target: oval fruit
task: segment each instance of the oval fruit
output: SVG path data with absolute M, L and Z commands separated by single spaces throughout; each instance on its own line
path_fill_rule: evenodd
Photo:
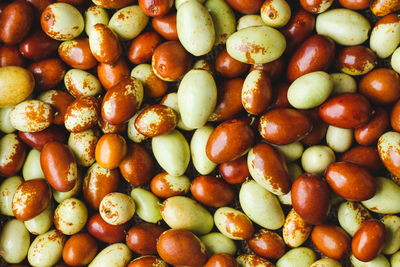
M 263 229 L 260 229 L 252 238 L 247 241 L 248 246 L 258 255 L 262 257 L 269 258 L 277 259 L 281 257 L 285 252 L 285 244 L 282 238 L 277 234 L 271 231 Z
M 236 240 L 245 240 L 251 238 L 254 232 L 254 227 L 252 222 L 245 214 L 238 210 L 228 207 L 220 207 L 214 214 L 214 218 L 215 224 L 219 231 L 231 239 Z
M 371 110 L 370 105 L 367 99 L 362 95 L 355 93 L 344 93 L 332 97 L 319 107 L 319 114 L 322 119 L 327 123 L 334 126 L 342 128 L 356 128 L 361 126 L 367 122 L 370 118 Z
M 201 266 L 206 262 L 207 258 L 206 249 L 204 245 L 199 238 L 192 233 L 186 230 L 180 229 L 170 229 L 161 234 L 157 243 L 157 251 L 161 258 L 170 264 L 175 265 Z
M 288 64 L 287 69 L 287 77 L 290 82 L 294 81 L 298 78 L 308 73 L 319 71 L 325 71 L 332 64 L 334 57 L 335 45 L 333 41 L 328 37 L 321 35 L 313 35 L 304 41 L 304 42 L 296 51 L 291 58 Z
M 27 258 L 29 263 L 33 266 L 52 266 L 56 264 L 59 260 L 61 258 L 62 254 L 63 247 L 66 241 L 66 237 L 62 233 L 57 230 L 51 230 L 36 237 L 29 248 Z
M 298 109 L 307 109 L 314 108 L 320 105 L 328 98 L 331 93 L 333 89 L 333 83 L 331 77 L 326 72 L 320 71 L 316 71 L 304 75 L 296 79 L 290 86 L 287 93 L 287 97 L 290 104 L 294 107 Z
M 157 241 L 159 237 L 165 230 L 164 228 L 160 226 L 155 224 L 145 223 L 141 223 L 130 228 L 127 234 L 126 239 L 126 243 L 129 248 L 136 253 L 143 255 L 157 254 Z
M 384 245 L 385 240 L 386 236 L 386 232 L 385 225 L 378 221 L 370 220 L 363 223 L 353 237 L 351 246 L 353 254 L 357 259 L 365 262 L 373 260 L 374 258 L 378 256 Z
M 167 198 L 180 195 L 185 195 L 190 189 L 191 184 L 189 178 L 183 175 L 181 176 L 176 176 L 170 175 L 165 172 L 156 175 L 151 181 L 150 186 L 152 192 L 157 196 L 163 198 Z
M 2 258 L 8 263 L 19 263 L 23 261 L 27 255 L 30 244 L 30 238 L 29 233 L 22 221 L 16 219 L 12 219 L 5 223 L 0 234 L 0 249 L 2 252 Z
M 291 184 L 290 180 L 287 166 L 283 157 L 277 150 L 270 145 L 264 143 L 260 143 L 256 145 L 249 151 L 247 159 L 248 168 L 251 175 L 257 183 L 274 194 L 279 195 L 283 195 L 289 192 Z
M 348 254 L 350 247 L 350 237 L 346 234 L 344 230 L 337 226 L 325 224 L 326 225 L 318 225 L 314 227 L 312 231 L 311 236 L 312 241 L 317 248 L 328 257 L 339 260 L 343 258 Z
M 237 60 L 249 64 L 264 64 L 278 59 L 283 53 L 286 47 L 286 42 L 284 36 L 278 31 L 266 25 L 264 26 L 255 26 L 242 29 L 231 35 L 226 42 L 226 47 L 229 54 L 231 56 Z
M 291 189 L 292 205 L 295 210 L 306 222 L 310 224 L 317 225 L 322 224 L 325 220 L 329 212 L 331 203 L 330 202 L 330 193 L 328 184 L 323 180 L 319 177 L 313 174 L 305 173 L 298 177 L 294 182 Z
M 355 164 L 347 162 L 336 162 L 328 166 L 325 172 L 325 176 L 326 180 L 335 193 L 344 198 L 351 201 L 359 201 L 366 200 L 371 198 L 375 195 L 376 189 L 376 185 L 374 177 L 365 169 Z
M 245 214 L 253 221 L 263 227 L 267 229 L 274 230 L 279 229 L 283 225 L 284 221 L 284 214 L 281 207 L 279 202 L 275 195 L 274 195 L 258 184 L 254 180 L 250 180 L 243 183 L 240 190 L 239 195 L 239 201 L 242 208 Z
M 186 140 L 182 134 L 179 131 L 175 130 L 165 135 L 159 136 L 152 139 L 152 147 L 153 153 L 157 161 L 161 167 L 171 175 L 178 176 L 184 174 L 189 163 L 190 159 L 190 151 L 189 146 Z
M 163 219 L 167 224 L 170 227 L 174 229 L 183 229 L 191 231 L 197 234 L 205 234 L 211 231 L 213 224 L 213 218 L 211 215 L 204 207 L 194 200 L 187 197 L 181 196 L 176 196 L 168 198 L 164 201 L 162 206 L 160 210 Z
M 153 164 L 154 166 L 153 160 L 148 152 L 138 144 L 128 144 L 126 157 L 124 157 L 119 165 L 119 169 L 123 177 L 131 184 L 135 186 L 141 186 L 147 183 L 152 178 L 153 172 Z
M 240 157 L 246 153 L 250 149 L 253 144 L 254 140 L 254 135 L 250 127 L 245 122 L 238 120 L 230 120 L 224 122 L 217 126 L 211 134 L 207 142 L 206 149 L 206 153 L 208 158 L 212 161 L 217 164 L 234 160 Z
M 59 2 L 47 6 L 41 15 L 41 25 L 43 30 L 47 35 L 56 40 L 61 41 L 70 40 L 80 35 L 84 29 L 84 21 L 83 17 L 79 11 L 73 6 L 69 4 L 65 3 Z
M 354 11 L 341 8 L 336 9 L 332 9 L 317 16 L 316 23 L 316 31 L 318 34 L 327 36 L 333 39 L 337 43 L 341 45 L 348 46 L 360 45 L 368 39 L 368 33 L 371 27 L 368 21 L 365 17 L 358 13 Z
M 121 124 L 129 120 L 136 112 L 140 108 L 143 98 L 143 87 L 140 81 L 133 77 L 123 77 L 117 84 L 107 91 L 103 99 L 101 110 L 102 119 L 111 124 Z
M 299 140 L 303 138 L 311 131 L 313 126 L 310 119 L 304 114 L 296 110 L 287 108 L 276 108 L 268 111 L 260 117 L 259 126 L 259 130 L 260 134 L 266 141 L 276 145 L 284 145 L 292 143 Z
M 88 266 L 89 267 L 111 266 L 120 267 L 125 267 L 131 259 L 132 255 L 132 253 L 126 245 L 122 243 L 116 243 L 110 245 L 106 247 L 101 251 L 96 256 L 93 260 Z
M 197 1 L 187 1 L 181 5 L 177 11 L 177 31 L 179 40 L 188 52 L 195 56 L 201 56 L 206 54 L 211 51 L 215 41 L 215 31 L 212 18 L 205 7 Z
M 91 33 L 89 37 L 89 41 L 90 49 L 95 59 L 100 62 L 103 63 L 111 64 L 117 61 L 121 54 L 121 45 L 118 38 L 112 29 L 110 29 L 107 25 L 101 24 L 97 24 L 92 27 Z
M 217 99 L 217 88 L 213 76 L 206 70 L 195 69 L 186 73 L 181 82 L 178 89 L 178 104 L 181 117 L 184 124 L 189 127 L 194 128 L 199 128 L 205 125 L 209 117 L 215 108 Z
M 100 202 L 99 211 L 101 216 L 104 221 L 112 225 L 120 225 L 125 223 L 130 220 L 133 216 L 135 212 L 136 206 L 135 208 L 135 203 L 132 198 L 125 194 L 117 192 L 112 192 L 103 197 L 102 201 Z
M 213 207 L 219 207 L 226 206 L 233 201 L 235 196 L 233 188 L 228 184 L 221 179 L 216 178 L 212 176 L 197 176 L 192 182 L 190 189 L 193 197 L 198 201 L 205 205 Z
M 35 81 L 33 76 L 31 72 L 21 67 L 15 66 L 0 67 L 0 107 L 7 107 L 15 105 L 21 102 L 27 98 L 31 94 L 33 90 L 35 85 Z
M 85 205 L 82 201 L 75 198 L 68 198 L 59 204 L 56 209 L 54 213 L 54 224 L 55 228 L 64 234 L 69 235 L 73 235 L 79 232 L 83 229 L 86 224 L 88 217 L 88 213 L 87 209 Z
M 98 245 L 95 239 L 86 233 L 81 233 L 71 236 L 67 241 L 63 249 L 62 255 L 64 262 L 71 266 L 79 266 L 89 264 L 97 254 Z
M 96 124 L 100 115 L 100 105 L 98 99 L 92 96 L 84 96 L 77 99 L 72 103 L 68 107 L 65 113 L 64 120 L 64 124 L 66 129 L 70 132 L 74 133 L 78 132 L 82 132 L 90 129 Z
M 74 186 L 76 182 L 78 175 L 77 164 L 73 153 L 69 147 L 59 142 L 55 141 L 51 141 L 46 144 L 41 151 L 40 160 L 41 167 L 45 176 L 51 187 L 58 191 L 65 192 L 70 191 Z
M 157 104 L 149 107 L 142 111 L 135 121 L 135 128 L 142 134 L 148 137 L 153 137 L 169 133 L 175 128 L 178 122 L 178 118 L 176 113 L 172 108 L 162 105 Z
M 20 103 L 13 108 L 10 113 L 10 121 L 13 127 L 20 131 L 27 132 L 38 132 L 44 130 L 49 127 L 52 122 L 54 118 L 54 111 L 50 105 L 42 101 L 38 100 L 27 100 Z
M 50 202 L 51 198 L 51 191 L 49 187 L 44 179 L 31 179 L 33 180 L 24 181 L 17 189 L 13 197 L 12 204 L 12 210 L 15 217 L 20 220 L 25 221 L 31 219 L 39 214 L 46 209 Z

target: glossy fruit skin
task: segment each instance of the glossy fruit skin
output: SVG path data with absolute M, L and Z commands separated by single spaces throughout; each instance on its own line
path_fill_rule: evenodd
M 257 64 L 251 65 L 249 72 L 250 72 L 256 69 L 261 70 L 263 70 L 270 77 L 271 81 L 275 81 L 279 79 L 281 77 L 285 70 L 286 66 L 286 60 L 285 56 L 281 56 L 281 57 L 275 60 L 268 63 L 262 64 Z
M 245 122 L 234 119 L 234 120 L 225 121 L 215 128 L 208 140 L 206 147 L 206 153 L 209 159 L 215 163 L 219 164 L 222 163 L 237 159 L 241 156 L 251 148 L 254 142 L 254 135 L 251 129 Z
M 24 57 L 35 60 L 40 60 L 49 57 L 56 52 L 59 45 L 59 42 L 51 38 L 44 33 L 41 29 L 37 29 L 26 38 L 24 40 L 19 46 L 19 50 Z
M 303 8 L 307 11 L 314 14 L 322 13 L 323 12 L 329 8 L 333 1 L 331 0 L 300 0 L 300 3 Z
M 271 231 L 264 229 L 260 229 L 252 238 L 247 241 L 248 246 L 258 255 L 262 257 L 276 259 L 280 258 L 285 252 L 285 244 L 282 238 L 277 234 Z
M 319 177 L 313 174 L 308 173 L 304 173 L 296 179 L 293 183 L 291 190 L 292 205 L 295 210 L 302 218 L 306 222 L 313 225 L 317 225 L 322 224 L 325 220 L 329 212 L 331 203 L 330 202 L 330 193 L 328 184 L 323 180 Z
M 347 233 L 341 228 L 335 225 L 323 224 L 325 225 L 318 225 L 313 228 L 311 235 L 311 239 L 314 244 L 322 253 L 331 258 L 339 260 L 347 256 L 350 249 L 350 245 L 351 241 Z
M 192 233 L 186 230 L 178 229 L 170 229 L 161 234 L 157 243 L 157 251 L 161 258 L 171 265 L 178 265 L 201 266 L 206 262 L 207 258 L 206 249 L 203 243 Z
M 369 121 L 364 125 L 360 127 L 355 129 L 354 134 L 355 139 L 358 144 L 366 146 L 376 143 L 380 136 L 388 129 L 389 125 L 389 116 L 386 110 L 382 108 L 378 107 L 374 109 Z
M 92 215 L 88 221 L 87 225 L 87 229 L 90 234 L 98 240 L 102 242 L 109 243 L 117 243 L 122 241 L 125 237 L 125 233 L 128 229 L 128 224 L 116 225 L 112 225 L 107 223 L 102 219 L 100 213 L 95 213 L 97 214 Z
M 95 43 L 96 49 L 92 45 L 91 39 L 89 39 L 90 47 L 93 55 L 96 60 L 102 63 L 112 64 L 120 57 L 122 48 L 119 40 L 115 33 L 107 26 L 103 24 L 97 24 L 93 27 L 92 31 L 94 31 L 98 34 L 95 35 L 103 36 L 98 39 L 99 43 Z
M 179 41 L 168 41 L 161 44 L 154 50 L 152 58 L 152 67 L 154 72 L 160 79 L 170 81 L 174 81 L 182 78 L 185 73 L 189 70 L 191 65 L 192 59 L 191 55 L 183 48 Z
M 373 13 L 377 16 L 383 16 L 387 15 L 391 13 L 399 10 L 399 5 L 398 1 L 377 0 L 372 0 L 370 4 L 370 8 Z
M 247 158 L 248 157 L 244 156 L 235 160 L 223 163 L 219 165 L 219 171 L 225 181 L 231 184 L 239 184 L 243 183 L 246 179 L 248 177 L 250 177 L 250 174 L 247 163 Z
M 82 266 L 90 263 L 97 253 L 98 245 L 95 239 L 86 233 L 79 233 L 70 237 L 65 244 L 63 249 L 62 256 L 64 262 L 71 266 Z
M 77 165 L 75 157 L 73 153 L 69 147 L 57 141 L 50 141 L 43 146 L 40 157 L 41 167 L 44 174 L 51 187 L 58 191 L 62 192 L 66 192 L 71 190 L 74 186 L 76 182 L 78 174 L 77 169 Z
M 400 132 L 400 100 L 396 102 L 391 111 L 390 118 L 390 123 L 392 127 L 395 131 Z
M 218 55 L 215 60 L 215 70 L 223 76 L 223 77 L 228 78 L 233 78 L 241 76 L 249 70 L 249 65 L 241 62 L 231 57 L 228 53 L 226 49 L 223 49 Z
M 311 120 L 305 115 L 297 110 L 285 108 L 277 108 L 266 112 L 265 114 L 261 116 L 259 124 L 259 131 L 261 136 L 267 141 L 277 145 L 282 145 L 289 144 L 302 139 L 311 131 L 313 126 Z
M 138 2 L 140 7 L 144 13 L 148 16 L 153 17 L 160 17 L 165 15 L 168 14 L 174 2 L 173 0 L 139 0 Z
M 121 136 L 117 134 L 104 134 L 98 141 L 96 146 L 95 155 L 96 160 L 102 168 L 112 169 L 117 168 L 125 156 L 127 152 L 127 145 L 125 139 Z
M 362 78 L 359 84 L 359 93 L 364 95 L 368 98 L 373 102 L 380 105 L 387 105 L 395 102 L 400 96 L 400 76 L 394 71 L 390 69 L 380 68 L 372 71 L 366 75 Z
M 255 115 L 261 114 L 268 107 L 272 101 L 272 97 L 273 91 L 271 83 L 271 80 L 266 72 L 262 70 L 257 70 L 250 72 L 246 79 L 245 84 L 242 91 L 242 102 L 243 106 L 248 113 Z
M 368 8 L 370 4 L 370 0 L 339 0 L 339 2 L 343 7 L 354 10 L 360 10 Z
M 175 176 L 170 176 L 168 173 L 164 172 L 165 173 L 160 173 L 153 177 L 151 180 L 150 186 L 152 193 L 161 198 L 167 198 L 175 196 L 184 195 L 189 191 L 190 187 L 190 182 L 189 178 L 182 176 L 178 177 L 182 179 L 180 179 L 175 183 L 171 183 L 170 181 L 170 177 L 174 177 Z M 183 180 L 184 179 L 187 181 L 183 185 L 181 184 L 177 187 L 174 185 L 179 184 L 179 180 Z
M 383 247 L 386 237 L 386 232 L 385 225 L 379 221 L 371 220 L 363 223 L 353 237 L 351 245 L 353 255 L 358 259 L 365 262 L 370 261 L 378 256 Z
M 336 60 L 338 69 L 345 73 L 352 75 L 362 75 L 367 73 L 371 71 L 377 64 L 377 58 L 374 52 L 370 49 L 364 46 L 360 45 L 358 46 L 345 47 L 340 50 Z
M 204 266 L 205 267 L 238 267 L 238 264 L 236 260 L 232 255 L 224 253 L 217 253 L 210 257 Z
M 141 223 L 130 228 L 126 236 L 126 243 L 129 248 L 133 251 L 138 254 L 144 255 L 148 255 L 157 254 L 157 241 L 160 235 L 165 231 L 164 227 L 155 224 L 145 223 Z
M 339 161 L 349 162 L 352 163 L 357 164 L 371 172 L 371 174 L 377 174 L 383 167 L 381 160 L 380 160 L 377 148 L 374 146 L 356 146 L 345 152 L 340 158 Z
M 235 193 L 232 187 L 221 179 L 216 178 L 212 176 L 197 176 L 193 181 L 190 189 L 193 196 L 199 202 L 208 206 L 215 207 L 219 207 L 226 206 L 232 202 L 235 197 Z
M 124 58 L 125 57 L 120 57 L 116 62 L 112 64 L 100 63 L 98 64 L 97 69 L 97 75 L 103 87 L 107 90 L 111 89 L 113 87 L 119 83 L 123 78 L 129 76 L 130 74 L 130 70 Z
M 40 19 L 40 16 L 41 14 L 47 6 L 55 2 L 54 0 L 27 0 L 34 8 L 35 16 Z
M 63 91 L 59 90 L 51 90 L 47 91 L 43 94 L 39 96 L 39 99 L 51 105 L 55 111 L 57 115 L 54 116 L 53 123 L 59 125 L 64 125 L 64 120 L 65 114 L 69 106 L 74 102 L 75 98 L 69 94 Z
M 325 172 L 326 180 L 332 189 L 339 195 L 348 200 L 353 201 L 361 201 L 369 199 L 375 195 L 377 188 L 374 177 L 364 168 L 352 163 L 346 162 L 336 162 L 328 166 Z
M 302 112 L 306 114 L 311 120 L 313 125 L 313 127 L 310 133 L 305 136 L 301 141 L 303 144 L 310 145 L 315 145 L 321 142 L 321 140 L 325 137 L 327 130 L 328 126 L 320 117 L 318 113 L 318 108 L 314 108 L 316 109 L 308 110 L 303 110 Z
M 145 63 L 150 61 L 155 48 L 162 42 L 162 38 L 158 34 L 154 32 L 146 32 L 141 34 L 132 41 L 129 47 L 127 56 L 130 61 L 134 64 L 140 64 Z
M 102 167 L 95 162 L 88 171 L 84 179 L 83 184 L 83 196 L 88 206 L 95 210 L 99 210 L 100 203 L 104 196 L 105 196 L 109 193 L 117 191 L 119 183 L 119 174 L 116 169 L 108 170 Z
M 213 113 L 209 116 L 209 121 L 222 121 L 227 120 L 232 118 L 243 110 L 243 107 L 241 101 L 241 94 L 244 80 L 241 78 L 234 79 L 225 81 L 218 85 L 217 95 L 217 102 L 216 107 Z
M 136 130 L 145 136 L 150 137 L 155 137 L 161 135 L 166 134 L 172 131 L 176 126 L 178 122 L 178 117 L 176 112 L 171 108 L 164 105 L 157 104 L 149 107 L 142 111 L 135 121 L 135 126 Z
M 282 82 L 275 85 L 273 87 L 274 98 L 272 102 L 269 106 L 268 109 L 272 109 L 280 107 L 283 108 L 288 108 L 292 107 L 289 102 L 287 97 L 287 93 L 290 86 L 290 84 L 286 82 Z
M 74 68 L 85 70 L 90 69 L 96 66 L 98 62 L 93 55 L 90 49 L 89 40 L 88 38 L 77 38 L 72 40 L 63 42 L 58 48 L 58 54 L 63 61 L 70 66 Z
M 64 119 L 64 124 L 67 130 L 74 133 L 79 132 L 85 131 L 90 129 L 97 124 L 98 119 L 100 116 L 100 104 L 97 98 L 92 96 L 84 96 L 78 98 L 73 102 L 68 107 L 65 112 Z
M 128 267 L 151 267 L 155 266 L 160 267 L 167 267 L 167 266 L 166 262 L 159 258 L 160 257 L 149 255 L 145 256 L 144 256 L 136 258 L 130 262 L 127 266 Z
M 22 41 L 29 31 L 33 24 L 34 14 L 33 9 L 29 3 L 25 1 L 14 1 L 5 7 L 5 9 L 1 12 L 0 23 L 0 40 L 6 44 L 16 44 Z
M 36 85 L 35 89 L 43 91 L 46 90 L 53 89 L 56 85 L 62 81 L 66 72 L 66 67 L 60 59 L 56 58 L 52 58 L 39 61 L 32 64 L 27 69 L 32 72 L 34 76 Z
M 302 45 L 298 48 L 291 58 L 288 64 L 287 71 L 287 77 L 290 82 L 292 82 L 301 76 L 312 72 L 319 71 L 325 71 L 332 63 L 334 58 L 335 52 L 335 43 L 328 37 L 321 35 L 313 35 L 304 41 Z
M 248 166 L 250 173 L 253 173 L 253 178 L 261 184 L 260 181 L 266 184 L 261 185 L 270 191 L 275 194 L 282 195 L 287 193 L 290 191 L 291 183 L 289 175 L 287 166 L 284 158 L 280 152 L 276 149 L 270 145 L 265 143 L 259 143 L 253 147 L 249 155 L 247 160 Z
M 154 30 L 164 38 L 167 40 L 178 40 L 177 28 L 176 23 L 176 13 L 174 12 L 170 12 L 170 13 L 162 17 L 156 17 L 152 19 L 152 26 Z
M 17 66 L 24 67 L 26 63 L 24 58 L 21 54 L 16 46 L 12 45 L 4 45 L 0 47 L 0 67 L 9 66 Z
M 262 0 L 227 0 L 227 3 L 234 9 L 244 14 L 254 14 L 259 12 L 264 1 Z
M 286 26 L 281 29 L 281 33 L 286 37 L 287 45 L 286 49 L 286 53 L 291 54 L 312 32 L 314 28 L 315 24 L 315 17 L 311 14 L 301 9 L 295 12 L 290 20 Z
M 112 124 L 121 124 L 127 121 L 135 114 L 141 103 L 137 100 L 141 100 L 143 97 L 143 89 L 142 85 L 136 78 L 130 77 L 123 77 L 119 83 L 108 90 L 103 99 L 101 110 L 101 115 L 104 120 Z
M 319 114 L 323 121 L 331 125 L 342 128 L 355 128 L 360 127 L 365 124 L 369 120 L 371 112 L 371 108 L 368 100 L 362 95 L 355 93 L 345 93 L 334 96 L 328 100 L 319 107 Z
M 14 175 L 20 170 L 24 163 L 26 154 L 26 147 L 19 137 L 14 134 L 8 134 L 3 136 L 1 140 L 2 141 L 0 167 L 0 175 L 7 177 Z
M 49 187 L 44 179 L 31 179 L 33 180 L 24 181 L 17 189 L 14 195 L 12 202 L 12 208 L 14 216 L 18 219 L 23 221 L 31 219 L 39 214 L 46 209 L 50 202 L 51 198 L 51 191 Z
M 130 143 L 127 148 L 127 153 L 120 164 L 119 169 L 122 175 L 127 181 L 135 186 L 141 186 L 145 184 L 150 181 L 153 175 L 153 168 L 154 164 L 152 158 L 148 152 L 138 144 Z
M 27 145 L 40 151 L 44 146 L 47 143 L 51 141 L 57 141 L 61 143 L 65 143 L 67 139 L 65 131 L 60 128 L 60 127 L 53 125 L 51 125 L 51 126 L 42 131 L 30 133 L 31 132 L 18 132 L 18 135 L 21 140 Z

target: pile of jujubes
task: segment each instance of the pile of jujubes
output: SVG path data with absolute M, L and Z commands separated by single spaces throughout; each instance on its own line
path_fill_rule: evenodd
M 336 267 L 345 266 L 400 267 L 400 75 L 400 0 L 249 0 L 6 0 L 0 2 L 0 209 L 1 218 L 0 259 L 12 266 L 174 267 Z

